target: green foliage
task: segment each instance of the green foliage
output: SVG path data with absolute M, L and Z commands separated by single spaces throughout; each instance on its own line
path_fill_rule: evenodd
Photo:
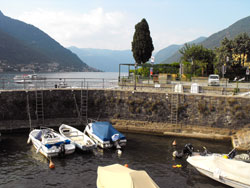
M 148 61 L 152 54 L 152 52 L 154 49 L 151 36 L 150 37 L 150 32 L 148 24 L 146 20 L 147 19 L 142 19 L 142 21 L 135 25 L 135 32 L 133 38 L 132 44 L 132 48 L 133 56 L 137 64 L 142 64 Z
M 192 44 L 192 45 L 186 43 L 183 48 L 179 51 L 182 55 L 182 60 L 184 65 L 184 69 L 186 74 L 193 74 L 197 76 L 204 76 L 204 75 L 208 76 L 208 75 L 213 73 L 214 72 L 213 63 L 214 63 L 216 59 L 216 55 L 213 51 L 213 50 L 205 48 L 201 45 Z
M 225 37 L 222 41 L 220 47 L 216 49 L 217 53 L 218 61 L 216 64 L 216 68 L 221 72 L 221 68 L 224 63 L 227 67 L 226 73 L 225 77 L 230 78 L 228 79 L 232 80 L 236 77 L 241 77 L 245 76 L 245 73 L 246 69 L 244 66 L 245 62 L 245 58 L 246 54 L 249 58 L 250 54 L 250 37 L 246 34 L 248 33 L 242 33 L 238 35 L 233 39 L 231 40 Z
M 153 65 L 153 69 L 154 74 L 164 73 L 171 74 L 178 74 L 180 65 L 178 64 L 180 63 L 173 63 L 171 64 L 157 64 Z M 140 66 L 143 66 L 137 70 L 137 74 L 138 74 L 144 77 L 148 77 L 149 75 L 150 67 L 152 67 L 152 65 L 147 63 Z M 134 70 L 130 71 L 133 72 L 134 72 Z

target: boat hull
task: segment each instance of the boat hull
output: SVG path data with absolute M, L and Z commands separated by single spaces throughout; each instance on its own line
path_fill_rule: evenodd
M 223 157 L 226 155 L 212 154 L 211 155 L 203 156 L 192 156 L 188 157 L 187 162 L 193 166 L 201 173 L 212 179 L 229 186 L 239 188 L 249 188 L 250 186 L 250 163 L 246 163 L 246 162 L 233 159 L 228 159 Z
M 64 151 L 62 154 L 60 146 L 53 146 L 49 148 L 45 146 L 46 145 L 42 143 L 41 140 L 37 139 L 33 136 L 32 131 L 29 136 L 29 138 L 32 142 L 33 145 L 37 152 L 37 153 L 39 152 L 43 155 L 48 158 L 52 157 L 56 157 L 62 155 L 67 155 L 71 154 L 75 151 L 75 147 L 74 144 L 64 144 Z M 58 141 L 62 142 L 64 140 L 62 139 Z M 40 130 L 32 130 L 37 132 Z
M 77 129 L 68 125 L 63 124 L 59 127 L 59 131 L 61 135 L 65 138 L 70 140 L 71 142 L 71 143 L 75 144 L 75 147 L 83 151 L 89 151 L 95 149 L 97 146 L 95 142 L 85 134 Z
M 84 132 L 94 141 L 97 145 L 98 146 L 104 149 L 106 148 L 110 148 L 115 147 L 114 141 L 113 143 L 111 136 L 112 136 L 111 134 L 109 138 L 108 136 L 105 141 L 98 137 L 94 132 L 92 128 L 93 124 L 91 123 L 87 125 Z M 124 137 L 118 141 L 119 146 L 124 147 L 126 146 L 127 141 Z M 121 133 L 116 130 L 115 129 L 116 133 L 121 134 Z M 97 122 L 100 123 L 107 123 L 105 122 Z M 112 128 L 114 129 L 113 126 Z

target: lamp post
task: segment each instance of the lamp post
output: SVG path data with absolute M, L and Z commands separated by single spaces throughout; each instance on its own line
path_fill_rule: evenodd
M 134 78 L 134 90 L 136 90 L 136 69 L 138 64 L 135 62 L 135 66 L 134 64 L 135 67 Z

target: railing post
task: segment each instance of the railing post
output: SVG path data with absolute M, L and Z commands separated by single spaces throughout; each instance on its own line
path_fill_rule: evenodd
M 5 88 L 5 79 L 3 79 L 3 91 Z

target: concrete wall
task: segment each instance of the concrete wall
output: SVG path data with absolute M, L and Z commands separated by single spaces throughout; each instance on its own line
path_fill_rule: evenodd
M 106 120 L 112 119 L 133 120 L 152 122 L 171 123 L 171 98 L 177 94 L 160 92 L 144 92 L 142 91 L 136 92 L 121 90 L 88 90 L 88 117 L 93 119 Z M 227 96 L 217 96 L 197 94 L 178 94 L 178 109 L 178 124 L 184 125 L 188 125 L 235 129 L 240 129 L 244 127 L 249 123 L 250 117 L 250 98 Z M 0 96 L 0 130 L 9 130 L 21 128 L 29 128 L 27 101 L 29 101 L 29 109 L 32 121 L 32 127 L 38 126 L 36 119 L 36 104 L 35 91 L 23 91 L 1 91 Z M 62 123 L 67 123 L 73 125 L 80 124 L 77 111 L 80 109 L 80 102 L 81 94 L 80 90 L 64 89 L 56 89 L 52 90 L 44 90 L 44 109 L 45 125 L 50 126 L 58 126 Z

